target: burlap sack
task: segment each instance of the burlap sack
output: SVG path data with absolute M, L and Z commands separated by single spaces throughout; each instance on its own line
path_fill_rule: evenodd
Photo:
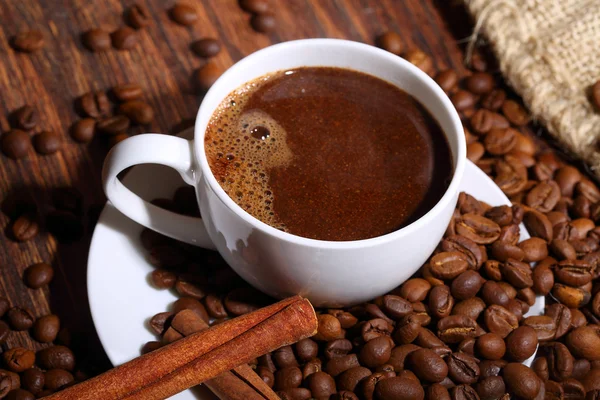
M 464 0 L 475 21 L 475 34 L 483 33 L 491 43 L 499 61 L 502 72 L 509 83 L 522 98 L 533 114 L 567 149 L 581 157 L 600 179 L 600 114 L 589 101 L 589 89 L 600 77 L 600 0 Z

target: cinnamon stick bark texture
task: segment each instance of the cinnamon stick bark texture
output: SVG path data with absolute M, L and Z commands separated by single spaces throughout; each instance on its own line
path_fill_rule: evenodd
M 49 400 L 69 400 L 126 399 L 155 400 L 163 399 L 206 381 L 249 361 L 256 357 L 315 334 L 318 324 L 316 315 L 312 306 L 308 300 L 295 296 L 258 310 L 196 333 L 126 363 L 103 374 L 45 398 Z
M 257 375 L 253 369 L 246 364 L 242 364 L 230 371 L 225 372 L 218 376 L 203 383 L 217 396 L 223 400 L 280 400 L 279 396 Z M 208 328 L 209 326 L 197 313 L 191 310 L 182 310 L 173 317 L 170 328 L 184 336 L 188 336 L 197 332 Z

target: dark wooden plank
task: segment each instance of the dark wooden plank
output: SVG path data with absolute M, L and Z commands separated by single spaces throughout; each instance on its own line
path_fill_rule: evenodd
M 151 10 L 154 21 L 150 27 L 139 32 L 139 44 L 133 50 L 122 52 L 114 50 L 98 55 L 83 49 L 80 38 L 81 32 L 100 26 L 113 30 L 123 24 L 122 13 L 134 0 L 22 0 L 4 2 L 0 8 L 0 129 L 4 132 L 10 128 L 8 115 L 24 104 L 32 104 L 40 117 L 39 129 L 54 130 L 63 134 L 64 146 L 60 153 L 48 156 L 29 155 L 25 160 L 12 161 L 0 154 L 0 199 L 6 212 L 14 198 L 25 196 L 36 202 L 42 215 L 52 209 L 50 190 L 59 187 L 76 187 L 83 195 L 86 209 L 103 204 L 105 200 L 100 183 L 100 168 L 108 147 L 96 140 L 91 145 L 79 145 L 70 140 L 67 133 L 70 126 L 79 118 L 73 106 L 73 100 L 90 90 L 105 90 L 119 83 L 137 82 L 144 88 L 146 99 L 156 111 L 156 120 L 145 129 L 152 132 L 169 132 L 193 120 L 201 99 L 190 81 L 190 74 L 206 62 L 194 56 L 188 48 L 193 41 L 206 36 L 218 37 L 223 43 L 223 52 L 213 61 L 223 69 L 256 50 L 277 42 L 310 37 L 335 37 L 373 43 L 375 36 L 388 29 L 400 32 L 408 48 L 418 47 L 432 55 L 438 68 L 454 67 L 462 70 L 462 53 L 457 43 L 469 25 L 465 15 L 442 0 L 276 0 L 279 28 L 270 35 L 257 34 L 249 26 L 250 16 L 239 9 L 236 0 L 188 0 L 198 8 L 199 22 L 191 27 L 181 27 L 169 20 L 166 11 L 175 1 L 139 0 Z M 87 302 L 85 277 L 87 252 L 93 225 L 86 222 L 86 234 L 82 240 L 69 244 L 60 243 L 45 231 L 33 241 L 22 244 L 3 237 L 0 241 L 0 292 L 9 298 L 12 304 L 30 307 L 37 317 L 53 311 L 58 314 L 82 344 L 78 356 L 84 365 L 94 371 L 105 369 L 109 364 L 95 336 Z M 21 281 L 22 272 L 28 265 L 40 261 L 52 262 L 56 269 L 56 277 L 48 289 L 28 290 Z M 13 35 L 29 28 L 41 29 L 46 39 L 46 48 L 32 54 L 17 53 L 7 44 Z M 37 348 L 42 346 L 30 339 L 26 333 L 11 334 L 5 348 L 19 344 Z M 4 230 L 9 226 L 10 216 L 4 211 L 0 216 L 0 224 Z

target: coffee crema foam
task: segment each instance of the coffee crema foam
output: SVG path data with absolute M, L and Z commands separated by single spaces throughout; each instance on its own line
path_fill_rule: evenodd
M 204 144 L 210 168 L 223 189 L 242 208 L 263 222 L 278 229 L 285 231 L 287 227 L 277 218 L 271 206 L 274 200 L 273 192 L 269 186 L 269 169 L 288 165 L 293 155 L 286 142 L 287 134 L 284 128 L 265 112 L 257 109 L 245 110 L 245 106 L 252 94 L 266 82 L 281 76 L 283 72 L 259 78 L 244 85 L 228 95 L 214 112 L 207 127 Z

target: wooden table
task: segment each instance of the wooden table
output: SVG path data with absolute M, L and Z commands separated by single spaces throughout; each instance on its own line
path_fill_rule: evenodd
M 3 133 L 10 129 L 8 114 L 25 104 L 31 104 L 40 116 L 39 129 L 60 131 L 64 141 L 62 151 L 53 155 L 41 156 L 31 153 L 25 160 L 13 161 L 0 154 L 0 201 L 5 212 L 0 213 L 0 225 L 6 229 L 10 222 L 7 211 L 15 199 L 25 195 L 36 202 L 42 214 L 51 208 L 51 190 L 58 187 L 74 187 L 83 193 L 86 210 L 91 206 L 100 206 L 106 201 L 100 183 L 100 169 L 108 147 L 96 140 L 88 145 L 75 144 L 69 137 L 68 130 L 79 117 L 74 108 L 74 99 L 91 90 L 106 90 L 117 84 L 135 82 L 144 88 L 146 98 L 156 112 L 156 119 L 147 132 L 174 132 L 191 124 L 202 98 L 190 82 L 191 73 L 206 62 L 192 54 L 189 47 L 194 40 L 209 36 L 220 39 L 224 48 L 214 61 L 224 69 L 245 56 L 270 44 L 296 39 L 316 37 L 343 38 L 373 44 L 375 36 L 389 29 L 400 33 L 408 48 L 419 48 L 431 55 L 438 70 L 451 67 L 463 72 L 463 54 L 457 41 L 470 35 L 471 25 L 463 9 L 452 0 L 276 0 L 278 27 L 271 35 L 258 34 L 249 27 L 249 16 L 239 8 L 236 0 L 190 0 L 198 9 L 200 22 L 188 28 L 177 25 L 169 19 L 166 11 L 174 0 L 141 0 L 150 10 L 154 18 L 153 24 L 139 33 L 139 44 L 131 51 L 90 52 L 82 46 L 80 36 L 86 30 L 101 26 L 113 30 L 123 24 L 123 12 L 134 0 L 5 0 L 0 8 L 0 128 Z M 52 311 L 60 316 L 63 324 L 72 331 L 79 364 L 93 373 L 110 366 L 95 333 L 87 302 L 86 279 L 87 253 L 93 229 L 93 223 L 87 223 L 85 238 L 72 244 L 61 243 L 45 232 L 27 243 L 17 243 L 4 236 L 0 240 L 0 293 L 9 298 L 12 304 L 28 307 L 39 317 Z M 55 278 L 48 289 L 30 290 L 22 283 L 22 273 L 27 266 L 40 261 L 51 262 L 55 268 Z M 11 36 L 28 29 L 39 29 L 44 33 L 46 46 L 33 54 L 16 53 L 8 44 Z M 42 347 L 23 333 L 12 333 L 4 348 L 19 345 L 35 348 Z

